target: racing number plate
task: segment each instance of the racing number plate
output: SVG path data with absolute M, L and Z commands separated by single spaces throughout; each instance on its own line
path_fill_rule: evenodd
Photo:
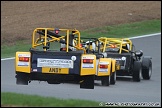
M 46 67 L 42 67 L 42 73 L 53 73 L 64 74 L 68 74 L 69 73 L 69 69 L 67 68 L 52 68 Z

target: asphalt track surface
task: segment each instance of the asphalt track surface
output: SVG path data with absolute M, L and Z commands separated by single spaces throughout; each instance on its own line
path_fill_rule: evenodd
M 102 83 L 99 81 L 95 81 L 95 85 L 94 89 L 80 89 L 80 88 L 79 84 L 64 83 L 62 84 L 51 84 L 51 85 L 46 82 L 41 82 L 35 81 L 31 82 L 28 86 L 24 85 L 16 85 L 15 70 L 15 59 L 8 60 L 2 61 L 1 59 L 1 92 L 13 92 L 27 94 L 32 94 L 36 95 L 45 96 L 56 97 L 66 99 L 77 99 L 92 100 L 105 103 L 108 102 L 140 102 L 138 103 L 145 102 L 151 102 L 156 103 L 156 102 L 160 103 L 160 107 L 161 105 L 161 34 L 159 35 L 153 36 L 134 39 L 132 39 L 132 41 L 136 47 L 136 49 L 140 49 L 144 51 L 144 56 L 152 56 L 153 71 L 152 76 L 150 80 L 141 80 L 141 82 L 134 82 L 129 78 L 117 78 L 117 81 L 115 85 L 111 85 L 106 87 L 99 85 Z

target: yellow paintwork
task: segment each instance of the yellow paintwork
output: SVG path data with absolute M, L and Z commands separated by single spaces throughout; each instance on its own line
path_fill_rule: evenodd
M 108 72 L 104 71 L 106 72 L 100 72 L 99 69 L 100 66 L 98 62 L 98 68 L 97 71 L 98 69 L 97 76 L 109 76 L 111 73 L 111 69 L 112 61 L 111 63 L 112 59 L 110 58 L 100 58 L 99 61 L 100 62 L 108 63 Z
M 112 71 L 110 72 L 115 72 L 116 70 L 116 65 L 115 67 L 116 63 L 116 60 L 114 59 L 111 60 L 112 66 Z
M 115 66 L 116 70 L 120 70 L 120 64 L 116 64 L 116 68 Z
M 18 66 L 18 63 L 20 63 L 19 60 L 18 56 L 19 54 L 23 55 L 21 54 L 25 55 L 23 54 L 28 55 L 31 57 L 31 56 L 30 52 L 16 52 L 15 63 L 15 71 L 17 72 L 30 73 L 31 69 L 30 65 L 31 67 L 30 62 L 30 58 L 28 63 L 30 64 L 27 66 Z
M 95 75 L 96 71 L 96 56 L 92 54 L 82 54 L 81 59 L 81 65 L 80 74 L 81 76 L 86 75 Z M 95 58 L 93 60 L 93 64 L 86 64 L 88 65 L 84 64 L 83 63 L 82 61 L 85 56 L 85 58 L 88 57 Z M 88 66 L 89 65 L 94 67 L 92 68 L 84 68 L 84 66 Z
M 42 73 L 46 73 L 59 74 L 69 74 L 69 69 L 67 68 L 61 68 L 57 70 L 56 68 L 54 69 L 53 67 L 53 70 L 54 70 L 56 71 L 52 71 L 50 73 L 50 68 L 46 67 L 42 67 Z

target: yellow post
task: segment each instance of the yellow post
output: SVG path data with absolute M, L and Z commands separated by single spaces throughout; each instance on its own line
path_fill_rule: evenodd
M 44 46 L 46 46 L 47 36 L 47 28 L 45 28 L 45 41 Z M 43 50 L 46 51 L 46 49 Z
M 104 43 L 105 41 L 104 45 L 103 52 L 105 52 L 107 40 L 107 38 L 103 39 L 105 40 Z
M 80 33 L 77 29 L 78 37 L 78 47 L 80 47 Z
M 132 50 L 132 42 L 133 41 L 129 40 L 130 44 L 130 49 L 128 50 Z
M 35 48 L 34 43 L 35 33 L 37 30 L 36 28 L 33 32 L 32 44 L 32 48 Z
M 119 54 L 121 54 L 122 48 L 122 42 L 120 42 L 120 49 Z M 123 42 L 123 39 L 122 40 Z
M 67 30 L 67 32 L 66 43 L 67 43 L 66 52 L 68 52 L 69 42 L 69 30 Z

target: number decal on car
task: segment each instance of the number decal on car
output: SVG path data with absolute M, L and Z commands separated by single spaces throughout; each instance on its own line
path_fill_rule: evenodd
M 61 71 L 61 69 L 59 68 L 51 68 L 50 67 L 49 72 L 60 73 Z

